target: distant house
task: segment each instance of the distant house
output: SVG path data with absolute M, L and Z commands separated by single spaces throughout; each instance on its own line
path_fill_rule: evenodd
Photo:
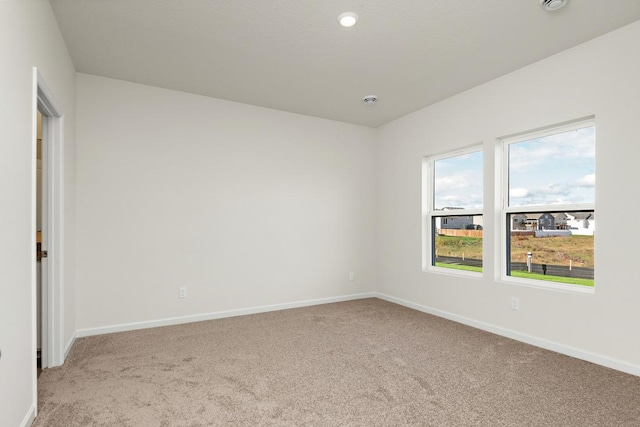
M 478 225 L 480 225 L 481 230 L 481 224 L 475 224 L 474 226 L 474 216 L 466 215 L 468 216 L 459 216 L 437 217 L 435 219 L 435 229 L 477 229 Z M 439 210 L 445 211 L 452 210 L 458 210 L 464 208 L 454 207 L 445 207 Z
M 538 230 L 554 230 L 555 228 L 555 218 L 552 214 L 548 213 L 544 213 L 538 217 L 538 222 L 537 220 L 538 226 Z
M 595 227 L 595 220 L 592 212 L 582 213 L 558 212 L 560 213 L 524 214 L 516 214 L 511 217 L 511 231 L 539 231 L 570 230 L 572 235 L 593 235 Z
M 555 224 L 555 229 L 566 229 L 567 227 L 567 221 L 568 217 L 567 213 L 561 212 L 562 213 L 558 213 L 554 214 Z
M 511 216 L 511 230 L 516 231 L 529 231 L 536 230 L 538 226 L 538 214 L 516 214 Z
M 467 226 L 473 226 L 473 216 L 451 216 L 447 217 L 436 218 L 436 228 L 447 229 L 467 229 Z M 438 219 L 440 223 L 438 226 Z
M 567 228 L 571 231 L 573 235 L 594 235 L 595 229 L 595 216 L 593 212 L 580 212 L 578 213 L 567 213 Z

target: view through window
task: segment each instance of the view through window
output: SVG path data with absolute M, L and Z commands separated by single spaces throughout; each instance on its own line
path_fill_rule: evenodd
M 483 153 L 477 148 L 460 153 L 431 158 L 429 162 L 432 172 L 431 188 L 432 202 L 429 212 L 431 224 L 431 266 L 476 272 L 481 272 L 483 263 L 483 217 L 482 213 L 483 199 Z
M 553 129 L 541 134 L 526 135 L 517 139 L 505 140 L 507 185 L 505 197 L 506 201 L 503 213 L 507 229 L 506 272 L 508 276 L 547 282 L 594 287 L 594 244 L 596 221 L 594 206 L 595 200 L 595 127 L 593 120 Z

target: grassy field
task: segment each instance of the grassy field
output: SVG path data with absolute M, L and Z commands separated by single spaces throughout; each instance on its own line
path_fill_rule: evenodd
M 534 273 L 529 273 L 525 271 L 512 271 L 511 276 L 515 277 L 519 277 L 538 280 L 542 280 L 555 282 L 572 284 L 590 287 L 594 287 L 594 279 L 587 279 L 575 278 L 560 276 L 545 275 Z
M 446 236 L 440 235 L 436 237 L 436 256 L 456 257 L 474 259 L 482 259 L 482 238 L 472 237 L 466 237 Z
M 511 257 L 512 262 L 527 262 L 527 252 L 532 252 L 534 262 L 538 264 L 569 266 L 570 260 L 574 267 L 594 268 L 594 257 L 593 253 L 594 237 L 590 236 L 547 237 L 539 238 L 531 236 L 521 236 L 512 238 Z M 482 238 L 472 237 L 436 236 L 436 256 L 464 257 L 466 259 L 482 259 Z
M 512 271 L 511 275 L 514 277 L 518 277 L 532 279 L 572 284 L 590 287 L 594 287 L 594 279 L 587 279 L 573 278 L 558 276 L 545 275 L 534 273 L 530 273 L 522 271 Z M 440 267 L 467 271 L 482 272 L 482 268 L 473 266 L 450 264 L 437 262 L 436 266 Z

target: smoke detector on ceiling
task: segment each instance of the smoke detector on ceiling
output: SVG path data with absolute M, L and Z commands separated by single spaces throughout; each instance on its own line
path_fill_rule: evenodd
M 538 0 L 540 1 L 540 5 L 544 10 L 549 11 L 554 11 L 559 9 L 566 5 L 567 1 L 568 0 Z
M 363 102 L 367 105 L 372 105 L 376 103 L 378 99 L 376 95 L 368 95 L 363 98 Z

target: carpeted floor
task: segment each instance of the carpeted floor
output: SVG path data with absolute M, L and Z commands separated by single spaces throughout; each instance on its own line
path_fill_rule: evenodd
M 283 311 L 77 339 L 64 366 L 45 370 L 38 380 L 39 410 L 34 426 L 131 426 L 135 427 L 158 426 L 487 426 L 640 426 L 640 378 L 527 345 L 374 298 Z

